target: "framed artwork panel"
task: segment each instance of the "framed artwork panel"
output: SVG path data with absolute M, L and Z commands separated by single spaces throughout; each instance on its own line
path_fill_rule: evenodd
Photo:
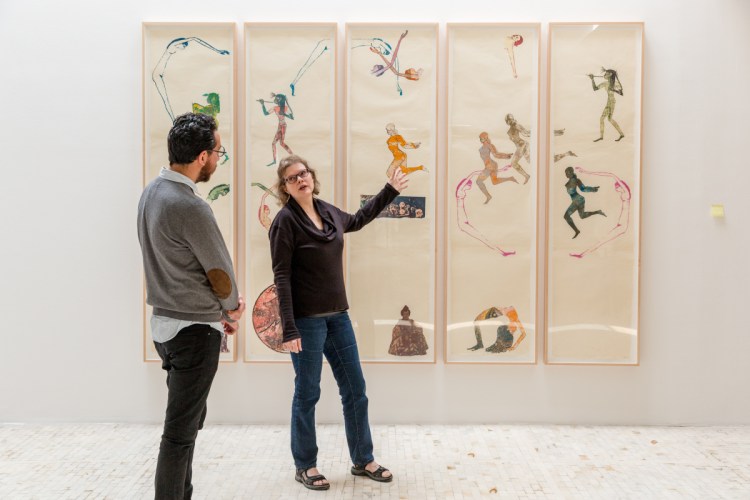
M 234 23 L 166 23 L 144 22 L 142 27 L 143 45 L 143 178 L 144 187 L 158 176 L 162 168 L 168 168 L 167 135 L 175 117 L 187 112 L 210 114 L 217 120 L 222 143 L 226 151 L 210 181 L 198 185 L 200 195 L 210 204 L 237 271 L 236 230 L 236 89 L 236 31 Z M 151 307 L 146 304 L 144 292 L 144 361 L 160 361 L 154 347 L 150 331 Z M 221 349 L 220 361 L 236 361 L 236 336 L 225 336 Z
M 408 175 L 409 187 L 370 224 L 358 232 L 348 234 L 346 240 L 346 275 L 350 312 L 363 362 L 435 363 L 436 178 L 437 174 L 436 149 L 437 129 L 436 124 L 438 24 L 376 24 L 354 23 L 346 25 L 346 193 L 345 210 L 354 214 L 368 197 L 376 194 L 384 187 L 391 171 L 398 168 Z
M 335 191 L 335 162 L 337 29 L 336 23 L 245 23 L 245 123 L 246 165 L 244 218 L 245 222 L 245 289 L 248 299 L 248 308 L 245 326 L 244 360 L 248 362 L 290 362 L 289 354 L 280 352 L 281 325 L 276 302 L 268 233 L 271 222 L 280 208 L 274 187 L 279 161 L 292 153 L 306 158 L 320 183 L 320 198 L 333 202 Z
M 547 262 L 546 297 L 545 362 L 552 364 L 586 364 L 637 365 L 639 361 L 639 292 L 643 44 L 644 28 L 642 23 L 551 23 L 549 31 L 549 76 Z
M 449 363 L 536 363 L 537 228 L 539 140 L 539 80 L 540 24 L 463 24 L 447 24 L 447 57 L 446 232 L 446 314 L 445 361 Z

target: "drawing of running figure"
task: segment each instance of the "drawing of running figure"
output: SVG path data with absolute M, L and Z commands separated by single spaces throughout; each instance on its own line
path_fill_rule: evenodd
M 493 251 L 497 251 L 504 257 L 511 256 L 517 253 L 513 250 L 505 250 L 490 240 L 479 231 L 471 222 L 468 214 L 466 210 L 465 201 L 467 195 L 473 186 L 472 178 L 477 176 L 483 172 L 478 170 L 471 173 L 465 178 L 458 182 L 455 193 L 457 216 L 457 223 L 460 230 L 471 237 L 482 243 Z M 509 169 L 510 165 L 499 169 L 499 172 Z
M 511 166 L 519 173 L 525 177 L 523 185 L 527 183 L 530 177 L 520 165 L 521 158 L 525 158 L 526 162 L 530 162 L 529 143 L 525 138 L 530 138 L 530 131 L 517 122 L 512 114 L 506 114 L 505 121 L 509 128 L 507 134 L 511 141 L 515 144 L 516 148 L 511 161 Z
M 629 225 L 631 190 L 627 183 L 614 174 L 609 172 L 595 172 L 587 171 L 580 167 L 574 167 L 576 172 L 585 174 L 609 177 L 614 180 L 614 189 L 620 195 L 621 205 L 621 209 L 616 224 L 605 236 L 592 246 L 579 253 L 570 253 L 570 257 L 581 258 L 623 235 L 628 231 Z
M 276 115 L 278 119 L 278 126 L 272 142 L 272 146 L 273 160 L 266 166 L 271 166 L 276 164 L 277 155 L 276 152 L 276 144 L 279 143 L 290 155 L 294 153 L 286 143 L 285 138 L 286 130 L 287 126 L 285 118 L 294 119 L 293 112 L 288 102 L 286 95 L 282 94 L 271 93 L 271 97 L 274 101 L 266 101 L 262 99 L 257 100 L 262 106 L 263 113 L 267 116 L 272 113 Z M 266 108 L 266 103 L 274 105 L 269 112 Z
M 624 138 L 624 134 L 618 124 L 613 118 L 616 103 L 615 94 L 623 95 L 623 89 L 617 73 L 614 69 L 606 69 L 602 66 L 603 75 L 597 75 L 589 74 L 592 86 L 594 91 L 604 88 L 607 93 L 607 100 L 604 109 L 600 118 L 600 136 L 592 142 L 597 142 L 603 140 L 604 134 L 604 123 L 605 117 L 610 122 L 620 135 L 615 141 L 619 141 Z M 596 84 L 595 78 L 599 78 L 603 79 L 602 83 Z
M 421 142 L 407 142 L 397 131 L 394 123 L 388 123 L 385 128 L 388 135 L 387 146 L 393 156 L 393 160 L 387 169 L 386 175 L 389 179 L 396 168 L 400 168 L 404 174 L 409 174 L 413 172 L 421 170 L 427 172 L 427 169 L 422 165 L 414 167 L 408 167 L 406 163 L 407 159 L 406 153 L 399 148 L 402 147 L 408 149 L 416 149 L 420 147 Z
M 484 169 L 477 177 L 477 185 L 484 195 L 486 199 L 484 203 L 486 204 L 492 199 L 492 195 L 488 191 L 484 182 L 487 178 L 490 178 L 493 186 L 507 181 L 518 182 L 514 177 L 498 177 L 498 164 L 490 156 L 501 159 L 510 159 L 513 155 L 506 153 L 498 152 L 491 140 L 487 132 L 483 132 L 478 136 L 482 145 L 479 150 L 480 156 L 484 164 Z
M 522 44 L 523 42 L 523 37 L 517 34 L 513 34 L 513 35 L 505 37 L 505 49 L 508 54 L 514 78 L 517 78 L 517 74 L 515 61 L 514 48 Z
M 329 39 L 324 39 L 319 41 L 318 41 L 315 47 L 311 52 L 307 59 L 297 73 L 294 79 L 290 84 L 291 96 L 295 96 L 295 90 L 298 83 L 307 71 L 328 49 Z
M 477 315 L 474 320 L 474 331 L 477 344 L 466 349 L 474 352 L 484 347 L 480 328 L 477 322 L 496 318 L 504 315 L 508 320 L 508 325 L 501 324 L 497 329 L 496 339 L 494 343 L 485 349 L 486 352 L 493 352 L 497 353 L 515 350 L 520 342 L 525 338 L 526 334 L 525 330 L 518 316 L 517 312 L 513 306 L 507 307 L 493 307 L 486 309 Z M 520 335 L 515 340 L 513 334 L 520 330 Z
M 569 166 L 565 170 L 565 174 L 568 179 L 565 185 L 567 191 L 571 198 L 571 203 L 564 215 L 564 218 L 568 224 L 575 232 L 573 239 L 577 237 L 580 233 L 570 216 L 577 211 L 582 220 L 593 215 L 601 215 L 606 217 L 605 213 L 601 210 L 590 212 L 585 212 L 585 199 L 576 191 L 579 189 L 583 192 L 598 192 L 599 186 L 585 186 L 582 182 L 576 175 L 573 168 Z
M 167 66 L 171 57 L 179 51 L 183 51 L 193 42 L 215 52 L 220 55 L 229 55 L 230 51 L 218 49 L 200 38 L 194 37 L 188 37 L 186 38 L 177 38 L 169 42 L 164 52 L 152 71 L 152 80 L 163 102 L 165 108 L 171 120 L 174 121 L 175 115 L 170 102 L 166 85 L 165 77 Z

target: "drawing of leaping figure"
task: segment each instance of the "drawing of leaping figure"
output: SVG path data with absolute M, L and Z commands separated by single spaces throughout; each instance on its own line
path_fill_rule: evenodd
M 483 132 L 478 136 L 482 145 L 479 150 L 480 156 L 484 164 L 484 169 L 477 177 L 477 184 L 479 188 L 486 197 L 485 205 L 491 200 L 492 196 L 488 191 L 484 182 L 487 178 L 491 179 L 493 185 L 508 181 L 519 182 L 513 177 L 498 177 L 498 164 L 490 156 L 501 159 L 510 159 L 513 155 L 506 153 L 498 152 L 491 140 L 487 132 Z
M 514 78 L 517 78 L 516 64 L 515 63 L 514 48 L 522 44 L 523 42 L 523 36 L 516 34 L 505 37 L 505 49 L 508 54 Z
M 329 39 L 324 39 L 319 41 L 318 41 L 315 47 L 310 54 L 305 62 L 297 73 L 293 81 L 290 83 L 291 95 L 295 97 L 295 88 L 299 81 L 306 72 L 328 49 Z
M 167 46 L 164 52 L 152 71 L 152 79 L 161 98 L 165 108 L 171 120 L 174 121 L 175 115 L 170 102 L 165 81 L 165 75 L 168 63 L 171 57 L 178 51 L 184 50 L 193 42 L 198 44 L 221 55 L 229 55 L 230 51 L 218 49 L 200 38 L 194 37 L 188 37 L 186 38 L 178 38 L 171 41 Z
M 492 250 L 497 251 L 504 257 L 515 255 L 516 251 L 510 250 L 506 251 L 483 235 L 478 229 L 471 224 L 465 205 L 465 199 L 473 184 L 472 178 L 477 176 L 483 171 L 476 171 L 471 173 L 465 178 L 459 181 L 455 191 L 457 214 L 457 223 L 460 230 L 475 239 L 479 241 Z M 505 167 L 499 171 L 505 170 L 510 167 Z
M 411 167 L 406 166 L 407 158 L 406 153 L 399 148 L 402 147 L 409 149 L 416 149 L 420 147 L 421 142 L 407 142 L 397 131 L 394 123 L 388 123 L 385 128 L 388 135 L 387 146 L 394 157 L 386 172 L 387 177 L 390 178 L 396 168 L 400 168 L 404 174 L 409 174 L 413 172 L 421 170 L 426 172 L 428 170 L 422 165 Z
M 530 138 L 530 131 L 517 122 L 512 114 L 507 114 L 505 118 L 506 123 L 509 127 L 507 134 L 511 141 L 515 144 L 516 148 L 511 161 L 511 166 L 525 178 L 524 183 L 525 185 L 530 177 L 520 165 L 521 157 L 530 163 L 529 144 L 525 138 Z
M 575 232 L 572 238 L 576 238 L 580 233 L 573 221 L 571 216 L 574 212 L 578 212 L 579 216 L 583 219 L 587 218 L 593 215 L 601 215 L 607 217 L 601 209 L 593 212 L 585 212 L 585 199 L 576 191 L 579 189 L 583 192 L 598 192 L 599 186 L 585 186 L 582 182 L 576 175 L 573 168 L 569 166 L 564 170 L 568 180 L 565 185 L 567 191 L 571 198 L 571 203 L 564 215 L 564 218 L 568 224 Z
M 474 331 L 477 344 L 467 349 L 473 351 L 478 350 L 484 347 L 478 321 L 493 319 L 505 315 L 508 319 L 509 325 L 501 325 L 497 328 L 496 341 L 484 350 L 487 352 L 505 352 L 515 350 L 520 342 L 525 338 L 526 333 L 522 323 L 519 319 L 518 314 L 513 306 L 507 307 L 491 307 L 481 312 L 474 320 Z M 516 331 L 520 331 L 520 334 L 516 340 L 513 335 Z
M 607 233 L 607 235 L 592 246 L 584 251 L 579 253 L 569 253 L 571 257 L 581 258 L 623 235 L 628 231 L 629 225 L 631 191 L 627 183 L 614 174 L 609 172 L 594 172 L 586 171 L 580 167 L 575 167 L 575 171 L 579 173 L 609 177 L 614 180 L 614 189 L 620 195 L 621 205 L 621 210 L 618 217 L 616 225 Z
M 293 112 L 288 102 L 286 95 L 271 93 L 271 97 L 274 101 L 266 101 L 262 99 L 257 100 L 262 106 L 262 110 L 265 116 L 274 113 L 278 119 L 278 126 L 272 144 L 273 161 L 266 165 L 271 166 L 275 164 L 277 159 L 276 150 L 276 144 L 279 143 L 290 155 L 294 153 L 289 146 L 285 143 L 285 136 L 287 124 L 285 118 L 294 119 Z M 266 108 L 265 103 L 274 104 L 270 112 Z
M 400 73 L 399 71 L 397 59 L 399 50 L 401 43 L 408 33 L 407 29 L 400 37 L 395 49 L 394 50 L 390 62 L 384 55 L 379 47 L 370 47 L 370 51 L 380 56 L 385 65 L 381 65 L 377 64 L 373 66 L 371 73 L 378 77 L 383 75 L 386 71 L 390 70 L 392 72 L 398 77 L 403 77 L 413 81 L 418 81 L 423 71 L 421 68 L 417 70 L 413 68 L 408 68 L 404 73 Z
M 600 118 L 600 137 L 592 142 L 597 142 L 603 140 L 604 134 L 604 121 L 606 117 L 620 135 L 615 141 L 619 141 L 625 136 L 618 124 L 613 118 L 616 103 L 615 94 L 623 95 L 623 89 L 616 71 L 612 69 L 606 69 L 602 67 L 603 75 L 597 75 L 589 74 L 594 92 L 604 88 L 607 93 L 607 100 L 604 109 Z M 595 78 L 602 78 L 604 81 L 597 86 Z
M 261 198 L 258 213 L 258 222 L 267 230 L 269 230 L 273 219 L 270 217 L 271 211 L 270 207 L 266 202 L 267 197 L 270 195 L 278 200 L 278 196 L 270 189 L 261 183 L 255 182 L 250 185 L 259 188 L 264 191 L 264 193 Z

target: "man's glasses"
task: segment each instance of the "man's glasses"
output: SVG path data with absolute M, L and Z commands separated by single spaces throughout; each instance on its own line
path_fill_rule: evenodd
M 211 151 L 215 152 L 221 157 L 225 156 L 227 154 L 226 150 L 223 146 L 218 150 L 216 150 L 212 149 Z
M 296 183 L 298 179 L 305 179 L 310 174 L 310 170 L 306 169 L 305 169 L 294 175 L 289 176 L 283 179 L 287 184 L 291 184 Z

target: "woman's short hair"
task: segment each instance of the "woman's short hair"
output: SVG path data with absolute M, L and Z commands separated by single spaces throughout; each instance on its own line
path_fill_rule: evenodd
M 297 155 L 291 155 L 280 160 L 277 170 L 277 180 L 274 186 L 275 190 L 278 195 L 280 205 L 286 205 L 289 200 L 290 196 L 286 189 L 285 172 L 288 167 L 298 163 L 303 164 L 310 172 L 313 178 L 314 183 L 313 190 L 313 194 L 316 195 L 320 193 L 320 187 L 315 170 L 309 166 L 307 160 Z

